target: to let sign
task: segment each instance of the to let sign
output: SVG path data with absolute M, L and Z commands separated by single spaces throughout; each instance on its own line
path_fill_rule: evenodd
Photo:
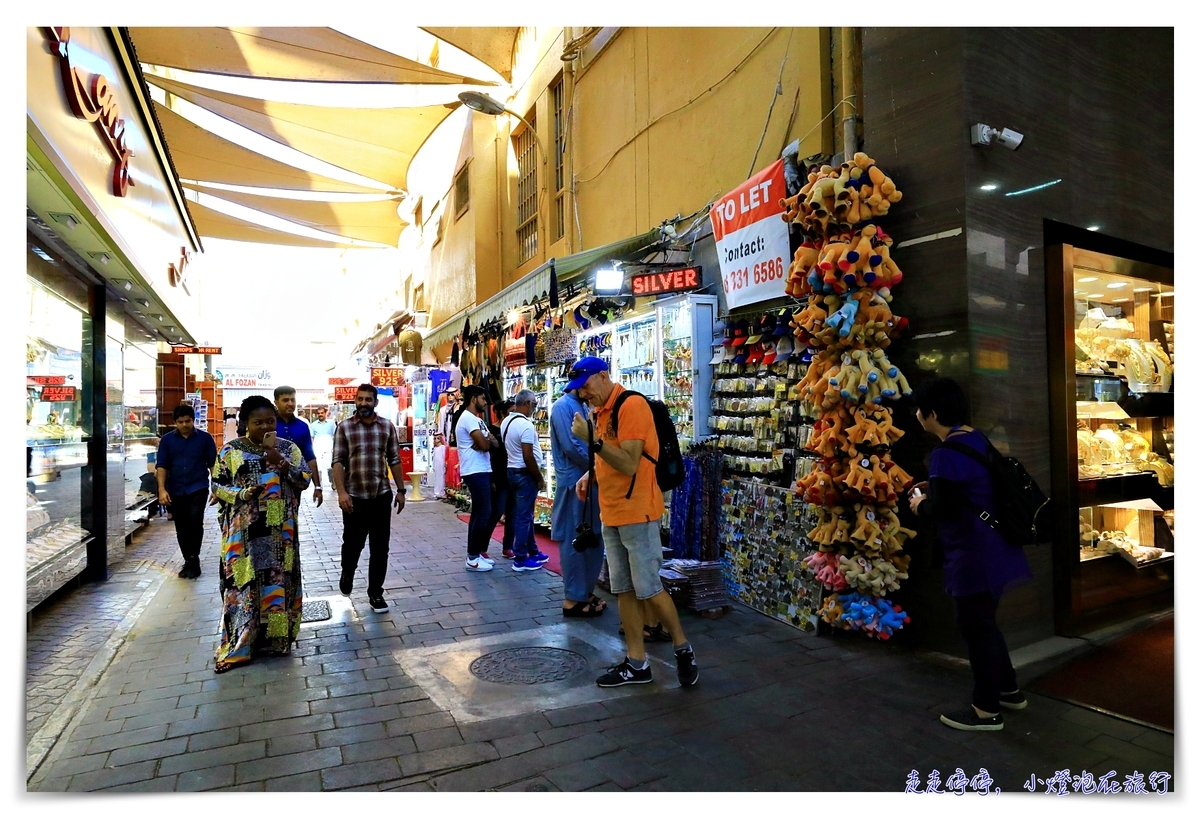
M 717 201 L 710 212 L 727 306 L 731 308 L 785 296 L 788 261 L 790 254 L 788 227 L 781 217 L 783 210 L 780 200 L 787 195 L 782 160 L 778 160 Z
M 352 403 L 356 401 L 357 386 L 334 386 L 334 399 L 338 402 L 348 402 Z
M 372 367 L 371 372 L 371 384 L 378 387 L 393 387 L 398 386 L 404 381 L 403 370 L 399 368 Z
M 701 277 L 701 267 L 690 267 L 682 269 L 662 272 L 645 273 L 631 276 L 631 283 L 632 291 L 635 296 L 644 296 L 689 291 L 697 289 L 700 285 Z
M 41 396 L 41 401 L 46 402 L 72 402 L 76 400 L 76 388 L 72 386 L 47 386 L 42 389 Z
M 172 352 L 178 354 L 218 355 L 222 353 L 222 348 L 218 346 L 194 346 L 172 345 Z

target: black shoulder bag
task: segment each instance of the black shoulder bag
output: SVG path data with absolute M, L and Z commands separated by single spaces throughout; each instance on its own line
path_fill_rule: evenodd
M 574 550 L 581 553 L 601 545 L 598 536 L 591 528 L 591 512 L 592 490 L 595 485 L 595 476 L 594 472 L 595 458 L 593 444 L 593 425 L 589 418 L 588 423 L 588 472 L 589 484 L 584 503 L 583 518 L 577 528 L 575 537 L 571 543 Z

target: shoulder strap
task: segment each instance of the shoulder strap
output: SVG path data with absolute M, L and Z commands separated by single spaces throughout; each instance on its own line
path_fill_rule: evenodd
M 984 453 L 982 453 L 965 443 L 958 441 L 948 439 L 935 448 L 945 448 L 963 454 L 986 468 L 991 468 L 991 459 Z

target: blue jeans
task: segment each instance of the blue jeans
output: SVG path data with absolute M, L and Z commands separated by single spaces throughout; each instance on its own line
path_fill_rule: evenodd
M 486 551 L 492 530 L 489 525 L 492 521 L 491 496 L 491 474 L 486 472 L 462 476 L 462 482 L 467 486 L 471 500 L 471 510 L 468 528 L 468 558 L 472 559 Z
M 539 553 L 534 538 L 534 513 L 538 489 L 535 479 L 524 470 L 509 469 L 509 483 L 513 498 L 510 503 L 513 517 L 513 547 L 517 560 Z

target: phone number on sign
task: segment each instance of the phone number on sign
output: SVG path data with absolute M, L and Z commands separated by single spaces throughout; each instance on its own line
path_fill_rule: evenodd
M 786 275 L 786 269 L 780 257 L 763 262 L 757 263 L 751 268 L 744 268 L 732 271 L 723 277 L 725 292 L 737 291 L 753 284 L 758 285 L 781 279 Z

